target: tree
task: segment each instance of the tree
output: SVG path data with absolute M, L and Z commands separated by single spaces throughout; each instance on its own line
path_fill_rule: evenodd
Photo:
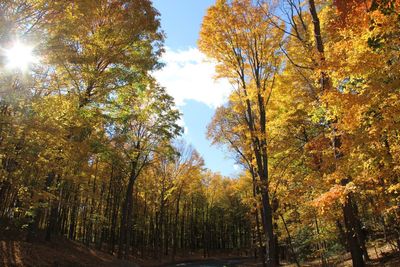
M 149 88 L 141 92 L 136 96 L 136 87 L 129 90 L 120 91 L 118 95 L 112 102 L 111 112 L 110 116 L 112 119 L 108 126 L 110 134 L 114 140 L 115 146 L 122 150 L 123 155 L 128 163 L 129 175 L 125 197 L 122 208 L 120 232 L 119 255 L 120 257 L 129 255 L 130 239 L 130 230 L 132 226 L 133 192 L 133 187 L 136 180 L 145 166 L 159 154 L 168 153 L 168 147 L 171 140 L 180 133 L 180 127 L 175 123 L 179 117 L 179 112 L 173 108 L 174 104 L 172 98 L 161 88 L 153 84 L 149 84 Z
M 277 252 L 273 227 L 273 218 L 269 188 L 268 144 L 266 123 L 267 125 L 266 111 L 274 85 L 275 77 L 280 67 L 279 47 L 283 34 L 269 23 L 261 8 L 255 5 L 250 1 L 234 1 L 230 3 L 223 1 L 218 1 L 215 6 L 211 7 L 204 19 L 200 36 L 199 46 L 204 53 L 218 62 L 217 70 L 220 77 L 227 77 L 237 89 L 231 98 L 237 110 L 244 114 L 246 125 L 240 130 L 246 130 L 251 141 L 252 154 L 256 162 L 254 168 L 262 184 L 261 189 L 263 212 L 263 223 L 268 242 L 268 257 L 267 261 L 269 266 L 276 266 L 275 260 Z

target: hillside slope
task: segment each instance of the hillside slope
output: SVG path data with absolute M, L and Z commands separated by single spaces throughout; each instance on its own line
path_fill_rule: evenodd
M 39 242 L 31 243 L 20 241 L 11 240 L 5 241 L 0 241 L 0 266 L 9 267 L 26 267 L 30 266 L 35 267 L 67 267 L 71 266 L 78 267 L 109 267 L 113 266 L 120 267 L 136 267 L 137 265 L 131 262 L 122 261 L 111 255 L 100 251 L 88 248 L 79 243 L 66 240 L 59 239 L 52 242 Z

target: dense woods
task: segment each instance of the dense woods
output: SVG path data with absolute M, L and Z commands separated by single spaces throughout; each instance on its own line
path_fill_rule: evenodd
M 178 122 L 181 115 L 172 98 L 151 74 L 164 65 L 159 61 L 163 51 L 164 34 L 160 26 L 160 15 L 149 0 L 82 0 L 60 1 L 32 0 L 2 0 L 0 6 L 0 237 L 36 242 L 61 237 L 125 258 L 146 258 L 175 260 L 177 256 L 201 255 L 207 257 L 228 253 L 255 257 L 265 266 L 277 266 L 282 262 L 291 262 L 299 266 L 306 260 L 318 259 L 322 266 L 328 266 L 333 256 L 350 252 L 353 266 L 365 266 L 369 259 L 368 248 L 386 245 L 393 251 L 400 251 L 400 6 L 397 0 L 335 0 L 329 1 L 299 0 L 265 1 L 241 0 L 217 0 L 204 17 L 199 39 L 199 49 L 216 63 L 218 78 L 228 79 L 233 88 L 227 104 L 217 108 L 207 130 L 208 138 L 235 159 L 241 170 L 239 177 L 224 177 L 207 169 L 200 154 L 180 137 L 182 130 Z M 14 63 L 8 57 L 14 45 L 32 44 L 29 66 Z
M 392 244 L 395 249 L 399 249 L 399 128 L 400 95 L 399 86 L 399 3 L 395 1 L 255 1 L 221 1 L 209 10 L 204 20 L 199 43 L 200 49 L 218 63 L 217 70 L 220 77 L 228 78 L 235 88 L 227 105 L 218 109 L 209 128 L 209 136 L 216 144 L 223 144 L 234 153 L 256 187 L 259 209 L 254 211 L 257 228 L 262 228 L 260 239 L 266 241 L 266 262 L 269 267 L 278 264 L 280 246 L 285 244 L 292 259 L 298 264 L 299 258 L 312 254 L 321 258 L 321 265 L 327 265 L 330 254 L 344 250 L 350 250 L 353 266 L 364 266 L 369 257 L 367 249 L 368 242 L 378 240 Z
M 34 53 L 41 61 L 28 69 L 7 68 L 5 56 L 1 77 L 1 149 L 0 214 L 3 227 L 12 227 L 26 233 L 26 240 L 34 241 L 44 235 L 46 240 L 51 240 L 53 236 L 62 236 L 116 254 L 122 258 L 134 255 L 145 257 L 174 257 L 177 252 L 201 251 L 206 257 L 212 249 L 249 248 L 251 227 L 246 218 L 247 207 L 241 202 L 241 191 L 232 194 L 235 182 L 206 170 L 201 156 L 189 145 L 177 139 L 182 130 L 177 124 L 180 115 L 172 99 L 149 74 L 160 66 L 158 59 L 162 51 L 163 34 L 160 29 L 159 16 L 150 1 L 2 1 L 1 42 L 5 48 L 17 40 L 35 44 Z

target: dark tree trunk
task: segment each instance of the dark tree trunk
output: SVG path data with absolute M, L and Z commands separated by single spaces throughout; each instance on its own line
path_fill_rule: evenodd
M 118 258 L 123 258 L 129 256 L 130 242 L 130 232 L 132 227 L 133 193 L 133 187 L 137 176 L 136 173 L 136 167 L 137 163 L 133 162 L 128 184 L 123 204 L 121 213 L 120 232 L 119 241 L 118 254 Z
M 272 267 L 276 266 L 275 255 L 276 257 L 276 245 L 273 231 L 272 210 L 270 203 L 268 191 L 265 188 L 264 191 L 261 195 L 262 195 L 263 209 L 265 225 L 264 230 L 267 234 L 268 239 L 267 242 L 268 245 L 267 266 Z
M 179 192 L 176 201 L 175 215 L 173 229 L 173 233 L 172 242 L 173 242 L 171 258 L 173 263 L 175 260 L 176 253 L 178 240 L 177 235 L 178 226 L 179 212 L 179 207 L 181 194 L 182 190 L 182 185 L 179 190 Z
M 300 267 L 300 264 L 298 260 L 297 255 L 294 249 L 291 236 L 285 220 L 283 216 L 284 215 L 280 215 L 281 218 L 285 228 L 286 232 L 288 236 L 289 245 L 292 252 L 293 258 L 296 264 L 296 266 Z
M 357 235 L 356 227 L 356 215 L 354 214 L 354 210 L 352 196 L 349 194 L 343 207 L 344 219 L 346 229 L 345 232 L 348 245 L 352 258 L 352 262 L 354 267 L 364 267 L 365 265 L 363 257 L 363 251 Z
M 266 267 L 266 253 L 265 248 L 262 241 L 262 236 L 260 227 L 259 216 L 259 210 L 257 206 L 257 203 L 255 203 L 255 207 L 254 205 L 255 211 L 256 229 L 257 233 L 259 248 L 262 261 L 263 267 Z M 250 163 L 250 172 L 252 176 L 252 189 L 253 197 L 256 197 L 258 193 L 256 181 L 256 175 L 253 168 Z
M 45 240 L 47 241 L 51 241 L 51 237 L 52 235 L 55 231 L 57 221 L 58 213 L 58 203 L 56 202 L 52 202 L 51 207 L 51 209 L 48 224 L 46 230 Z
M 50 214 L 49 219 L 47 225 L 45 239 L 46 241 L 50 241 L 51 239 L 52 234 L 55 232 L 57 223 L 58 213 L 58 207 L 60 199 L 52 201 L 50 206 L 51 208 L 50 210 Z M 49 174 L 46 182 L 49 186 L 51 185 L 53 181 L 56 176 L 55 174 Z

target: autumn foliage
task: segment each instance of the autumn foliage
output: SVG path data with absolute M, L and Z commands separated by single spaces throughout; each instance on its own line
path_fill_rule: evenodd
M 164 34 L 160 27 L 160 15 L 149 0 L 82 0 L 60 1 L 32 0 L 8 0 L 0 2 L 0 48 L 5 51 L 17 41 L 30 44 L 41 64 L 32 64 L 27 68 L 8 68 L 6 54 L 0 56 L 0 239 L 23 239 L 31 243 L 62 237 L 126 258 L 176 259 L 196 255 L 207 257 L 220 254 L 253 255 L 265 266 L 276 266 L 285 261 L 301 266 L 304 261 L 318 259 L 321 265 L 337 264 L 338 255 L 349 252 L 354 266 L 363 266 L 370 261 L 369 247 L 387 246 L 393 251 L 400 251 L 400 19 L 399 1 L 393 0 L 349 1 L 285 0 L 279 1 L 219 0 L 208 9 L 203 21 L 198 43 L 200 50 L 216 63 L 217 76 L 230 82 L 233 89 L 227 103 L 217 108 L 207 130 L 208 138 L 235 159 L 241 170 L 237 177 L 228 178 L 208 170 L 198 152 L 180 139 L 179 112 L 172 98 L 152 76 L 153 71 L 161 68 Z
M 203 23 L 199 44 L 204 52 L 219 63 L 217 70 L 220 76 L 229 79 L 235 89 L 227 105 L 218 109 L 209 128 L 209 136 L 216 144 L 222 144 L 237 157 L 238 164 L 242 164 L 256 188 L 254 196 L 258 198 L 266 191 L 269 195 L 269 202 L 259 198 L 259 213 L 264 223 L 273 220 L 273 227 L 257 224 L 257 214 L 253 220 L 254 226 L 263 229 L 257 233 L 266 243 L 266 262 L 268 266 L 274 266 L 270 257 L 279 257 L 270 240 L 276 238 L 286 243 L 292 259 L 299 265 L 298 259 L 304 248 L 297 242 L 306 242 L 314 255 L 320 257 L 322 266 L 328 264 L 330 254 L 340 246 L 351 253 L 353 266 L 364 266 L 369 259 L 367 246 L 377 240 L 392 244 L 393 248 L 399 249 L 399 202 L 398 192 L 399 180 L 399 80 L 398 76 L 399 62 L 398 40 L 399 28 L 399 3 L 394 1 L 256 1 L 234 0 L 217 2 L 208 12 Z M 262 158 L 268 165 L 267 172 L 259 172 L 263 169 Z M 265 243 L 258 242 L 263 252 Z M 307 241 L 302 236 L 306 231 L 308 236 Z

